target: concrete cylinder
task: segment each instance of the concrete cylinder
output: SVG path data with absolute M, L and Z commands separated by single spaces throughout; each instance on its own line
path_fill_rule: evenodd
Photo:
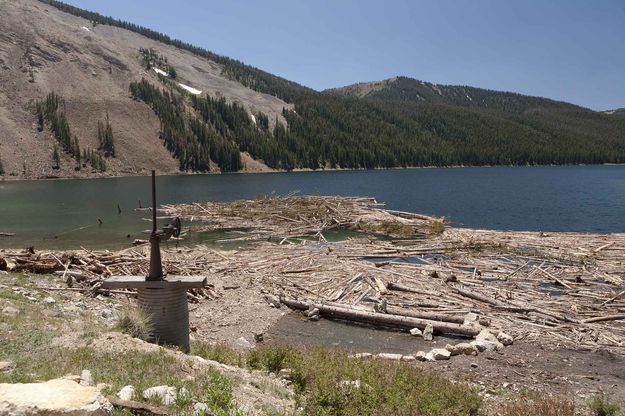
M 161 344 L 177 346 L 184 352 L 188 352 L 190 348 L 189 343 L 189 320 L 188 305 L 186 293 L 186 289 L 160 288 L 142 288 L 138 290 L 138 304 L 141 309 L 149 318 L 151 325 L 151 329 L 149 341 Z

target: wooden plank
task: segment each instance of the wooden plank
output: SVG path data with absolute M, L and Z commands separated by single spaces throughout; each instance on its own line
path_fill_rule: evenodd
M 110 289 L 121 288 L 197 288 L 203 288 L 206 284 L 206 277 L 200 276 L 178 276 L 168 275 L 165 280 L 157 281 L 146 281 L 145 276 L 115 276 L 107 279 L 102 282 L 102 288 Z

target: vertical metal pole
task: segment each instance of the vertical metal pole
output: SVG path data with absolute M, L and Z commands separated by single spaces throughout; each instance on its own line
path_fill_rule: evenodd
M 150 266 L 149 273 L 146 280 L 151 281 L 156 281 L 163 280 L 164 276 L 161 259 L 160 246 L 160 237 L 157 232 L 156 196 L 155 171 L 152 169 L 152 206 L 153 230 L 150 236 Z
M 156 233 L 157 229 L 157 224 L 156 203 L 156 191 L 155 174 L 155 170 L 151 170 L 152 188 L 152 206 L 153 228 L 153 233 Z

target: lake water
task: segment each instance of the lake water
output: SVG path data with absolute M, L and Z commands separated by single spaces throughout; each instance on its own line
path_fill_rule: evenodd
M 166 203 L 253 198 L 260 194 L 284 195 L 288 193 L 373 196 L 386 203 L 388 208 L 449 217 L 453 225 L 480 228 L 522 230 L 625 232 L 625 166 L 564 166 L 560 167 L 505 167 L 306 172 L 285 173 L 163 176 L 157 178 L 158 203 Z M 0 231 L 17 233 L 14 237 L 0 237 L 0 247 L 22 247 L 30 245 L 41 248 L 125 247 L 135 238 L 146 238 L 140 231 L 151 228 L 150 222 L 142 220 L 148 214 L 134 211 L 141 199 L 144 206 L 150 202 L 150 179 L 145 177 L 81 180 L 11 181 L 0 182 Z M 117 204 L 123 209 L 118 215 Z

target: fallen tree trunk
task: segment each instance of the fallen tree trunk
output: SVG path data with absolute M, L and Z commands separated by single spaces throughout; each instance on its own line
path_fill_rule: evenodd
M 346 307 L 331 306 L 326 304 L 318 304 L 305 302 L 298 300 L 281 297 L 280 301 L 291 309 L 302 310 L 307 310 L 311 308 L 317 308 L 322 316 L 330 318 L 365 323 L 387 327 L 405 329 L 420 328 L 422 331 L 428 324 L 433 326 L 434 333 L 459 335 L 467 337 L 475 337 L 480 331 L 474 328 L 462 326 L 457 324 L 423 319 L 407 316 L 364 311 Z
M 585 319 L 580 322 L 584 323 L 602 322 L 604 321 L 625 320 L 625 314 L 622 314 L 618 315 L 613 315 L 601 316 Z
M 427 312 L 415 311 L 407 309 L 394 306 L 388 306 L 387 304 L 386 310 L 388 314 L 404 316 L 429 320 L 462 324 L 464 323 L 464 317 L 460 316 L 433 312 Z

